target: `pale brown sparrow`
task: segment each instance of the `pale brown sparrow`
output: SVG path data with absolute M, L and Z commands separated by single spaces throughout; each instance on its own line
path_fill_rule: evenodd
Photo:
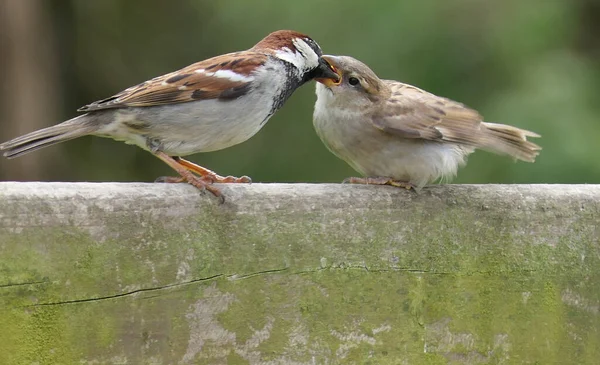
M 206 189 L 221 197 L 220 191 L 210 184 L 214 182 L 251 182 L 248 177 L 222 177 L 211 171 L 178 157 L 201 152 L 207 152 L 223 149 L 245 141 L 257 133 L 266 122 L 286 101 L 297 88 L 315 77 L 338 77 L 321 57 L 322 52 L 318 44 L 306 35 L 291 30 L 279 30 L 268 35 L 249 50 L 221 55 L 196 63 L 174 72 L 150 80 L 129 88 L 109 98 L 92 103 L 77 110 L 87 113 L 57 125 L 33 132 L 4 143 L 0 147 L 5 157 L 12 158 L 51 145 L 86 135 L 108 137 L 138 146 L 153 153 L 180 174 L 182 178 L 165 178 L 167 182 L 186 181 L 201 189 Z
M 412 86 L 391 80 L 381 80 L 368 66 L 353 58 L 345 56 L 323 56 L 339 77 L 329 77 L 317 78 L 316 97 L 313 122 L 318 135 L 331 152 L 345 161 L 366 178 L 349 178 L 344 181 L 353 183 L 389 185 L 419 189 L 430 182 L 455 177 L 458 167 L 465 164 L 467 156 L 478 148 L 532 163 L 542 148 L 526 139 L 528 137 L 540 137 L 536 133 L 506 125 L 483 122 L 479 113 L 457 102 L 437 96 Z

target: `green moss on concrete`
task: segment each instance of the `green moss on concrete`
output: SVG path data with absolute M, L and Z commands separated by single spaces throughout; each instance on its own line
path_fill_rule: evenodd
M 41 308 L 28 310 L 18 309 L 7 309 L 0 312 L 2 331 L 0 331 L 0 340 L 2 351 L 0 351 L 0 363 L 7 364 L 30 364 L 34 363 L 47 364 L 53 364 L 76 363 L 78 359 L 65 333 L 66 328 L 66 321 L 62 311 L 52 308 Z
M 237 354 L 235 352 L 231 351 L 227 356 L 226 358 L 227 362 L 225 362 L 229 365 L 249 365 L 249 361 L 242 358 Z
M 170 318 L 163 317 L 165 309 L 175 310 L 173 317 L 179 317 L 199 295 L 173 300 L 175 304 L 167 306 L 162 303 L 150 311 L 148 307 L 149 301 L 143 302 L 143 309 L 138 308 L 135 294 L 129 297 L 111 299 L 107 297 L 146 288 L 156 288 L 176 282 L 178 265 L 185 261 L 189 264 L 190 278 L 208 276 L 205 269 L 186 257 L 196 246 L 189 241 L 187 233 L 154 228 L 154 235 L 145 236 L 150 242 L 135 237 L 128 237 L 126 232 L 120 238 L 98 242 L 83 231 L 71 230 L 68 235 L 64 229 L 56 228 L 38 232 L 34 229 L 24 229 L 21 233 L 12 235 L 0 234 L 3 250 L 11 253 L 15 259 L 1 262 L 2 270 L 1 285 L 13 285 L 0 288 L 0 304 L 5 310 L 0 311 L 2 330 L 0 336 L 1 348 L 0 363 L 14 364 L 39 362 L 45 364 L 77 363 L 80 358 L 111 358 L 106 355 L 130 352 L 122 343 L 123 336 L 142 337 L 143 330 L 141 312 L 161 318 L 168 323 L 157 331 L 169 330 Z M 189 329 L 185 322 L 178 329 L 183 336 L 187 336 Z M 185 349 L 185 341 L 177 341 L 174 348 Z M 67 303 L 78 300 L 92 300 L 84 303 Z M 163 295 L 170 290 L 158 290 L 157 295 Z M 35 306 L 43 303 L 58 303 L 50 306 Z M 28 282 L 37 283 L 28 285 L 14 285 Z M 40 246 L 39 242 L 47 242 L 46 246 Z M 137 318 L 132 324 L 128 318 Z M 174 250 L 180 242 L 180 250 Z M 144 297 L 145 293 L 136 296 Z
M 334 359 L 342 362 L 351 360 L 361 364 L 368 360 L 379 364 L 396 363 L 398 358 L 417 360 L 406 353 L 422 354 L 422 345 L 415 341 L 423 330 L 416 320 L 410 308 L 403 309 L 402 301 L 407 299 L 393 293 L 389 289 L 406 287 L 414 279 L 410 275 L 399 273 L 371 273 L 354 269 L 329 269 L 300 275 L 282 274 L 271 275 L 267 278 L 257 276 L 236 282 L 219 282 L 220 290 L 236 293 L 237 301 L 225 312 L 217 316 L 223 327 L 232 332 L 246 334 L 235 338 L 238 345 L 243 345 L 264 328 L 264 323 L 272 320 L 272 329 L 269 334 L 256 348 L 263 356 L 261 361 L 274 361 L 281 358 L 282 353 L 295 361 L 308 363 L 313 359 L 318 362 Z M 253 320 L 262 319 L 255 325 L 248 325 L 249 321 L 239 319 L 249 317 Z M 378 308 L 375 312 L 366 308 Z
M 271 361 L 365 364 L 526 363 L 594 363 L 599 356 L 600 259 L 597 232 L 590 228 L 594 212 L 577 212 L 579 219 L 568 223 L 551 215 L 531 214 L 532 210 L 478 210 L 468 206 L 432 200 L 429 205 L 388 205 L 382 210 L 379 202 L 364 201 L 351 212 L 346 203 L 332 204 L 309 210 L 289 208 L 303 203 L 302 199 L 281 203 L 281 208 L 239 212 L 229 206 L 206 205 L 195 214 L 170 220 L 151 209 L 112 211 L 91 207 L 87 224 L 24 227 L 19 234 L 0 229 L 0 292 L 0 363 L 77 363 L 81 361 L 110 362 L 113 357 L 135 363 L 153 362 L 178 363 L 189 353 L 191 363 L 205 361 L 247 364 L 250 358 Z M 222 330 L 228 340 L 193 338 L 205 325 Z M 210 307 L 210 297 L 219 294 L 233 298 L 222 311 Z M 569 234 L 556 235 L 554 224 L 568 224 Z M 214 275 L 222 275 L 216 280 L 200 281 Z M 43 303 L 64 303 L 47 306 L 29 306 Z M 40 210 L 53 215 L 54 209 Z M 135 293 L 139 289 L 155 289 Z

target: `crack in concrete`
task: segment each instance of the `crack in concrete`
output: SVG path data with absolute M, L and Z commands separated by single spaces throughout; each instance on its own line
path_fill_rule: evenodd
M 283 272 L 289 270 L 289 269 L 290 268 L 286 267 L 285 268 L 277 269 L 273 269 L 261 271 L 256 272 L 247 274 L 240 275 L 234 274 L 228 276 L 229 281 L 230 280 L 238 280 L 250 278 L 257 276 L 268 274 L 278 273 Z
M 137 289 L 122 293 L 92 298 L 85 298 L 54 302 L 40 303 L 22 306 L 27 308 L 31 307 L 50 306 L 57 305 L 76 304 L 114 299 L 125 297 L 144 292 L 150 292 L 163 290 L 192 284 L 217 279 L 222 277 L 226 277 L 231 280 L 239 280 L 262 275 L 266 275 L 285 271 L 290 268 L 285 268 L 265 270 L 241 275 L 234 274 L 228 275 L 222 274 L 218 274 L 204 278 L 195 279 L 188 281 L 179 283 L 175 283 L 162 286 Z M 143 299 L 151 299 L 160 295 L 153 295 L 153 296 L 142 298 Z
M 31 304 L 23 307 L 34 307 L 73 304 L 75 304 L 100 301 L 121 298 L 145 292 L 151 292 L 174 288 L 212 280 L 224 277 L 232 281 L 252 278 L 257 276 L 281 273 L 289 270 L 289 266 L 284 268 L 264 270 L 241 275 L 235 274 L 218 274 L 204 278 L 195 279 L 184 282 L 168 284 L 163 286 L 137 289 L 122 293 L 92 298 L 87 298 L 53 302 Z M 322 267 L 311 270 L 303 270 L 292 272 L 292 274 L 297 275 L 309 274 L 319 272 L 326 270 L 363 270 L 370 273 L 382 273 L 405 272 L 420 274 L 447 275 L 453 275 L 457 276 L 478 274 L 481 275 L 488 275 L 493 272 L 471 272 L 467 273 L 445 272 L 430 270 L 403 268 L 379 269 L 370 269 L 365 265 L 354 265 L 342 263 L 335 266 Z M 47 283 L 50 281 L 37 281 L 31 282 L 0 285 L 0 288 L 36 284 Z M 519 270 L 519 273 L 526 272 L 530 272 L 535 270 Z M 160 295 L 154 295 L 143 299 L 150 299 Z M 498 274 L 508 274 L 506 272 Z
M 18 283 L 14 283 L 0 284 L 0 288 L 8 288 L 21 286 L 30 285 L 34 285 L 47 283 L 50 281 L 44 280 L 42 281 L 35 281 Z
M 144 292 L 149 292 L 163 290 L 192 284 L 200 282 L 209 281 L 223 276 L 223 274 L 217 274 L 209 277 L 196 279 L 180 283 L 175 283 L 157 287 L 143 288 L 117 294 L 98 297 L 92 298 L 87 298 L 45 303 L 40 303 L 24 306 L 22 306 L 28 308 L 30 307 L 51 306 L 55 305 L 76 304 L 90 302 L 94 302 L 125 297 Z

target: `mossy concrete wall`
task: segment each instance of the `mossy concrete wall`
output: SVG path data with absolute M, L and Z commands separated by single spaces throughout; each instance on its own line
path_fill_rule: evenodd
M 336 185 L 276 184 L 224 186 L 225 204 L 184 184 L 0 183 L 0 364 L 496 364 L 599 364 L 600 354 L 600 186 L 586 185 L 450 185 L 425 188 L 420 194 L 390 187 Z

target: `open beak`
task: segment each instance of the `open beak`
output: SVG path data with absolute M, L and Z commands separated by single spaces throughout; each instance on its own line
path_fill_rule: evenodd
M 342 75 L 338 68 L 335 67 L 336 62 L 334 56 L 325 56 L 327 55 L 319 57 L 319 68 L 321 72 L 314 80 L 323 84 L 328 87 L 334 86 L 340 84 L 342 80 Z

